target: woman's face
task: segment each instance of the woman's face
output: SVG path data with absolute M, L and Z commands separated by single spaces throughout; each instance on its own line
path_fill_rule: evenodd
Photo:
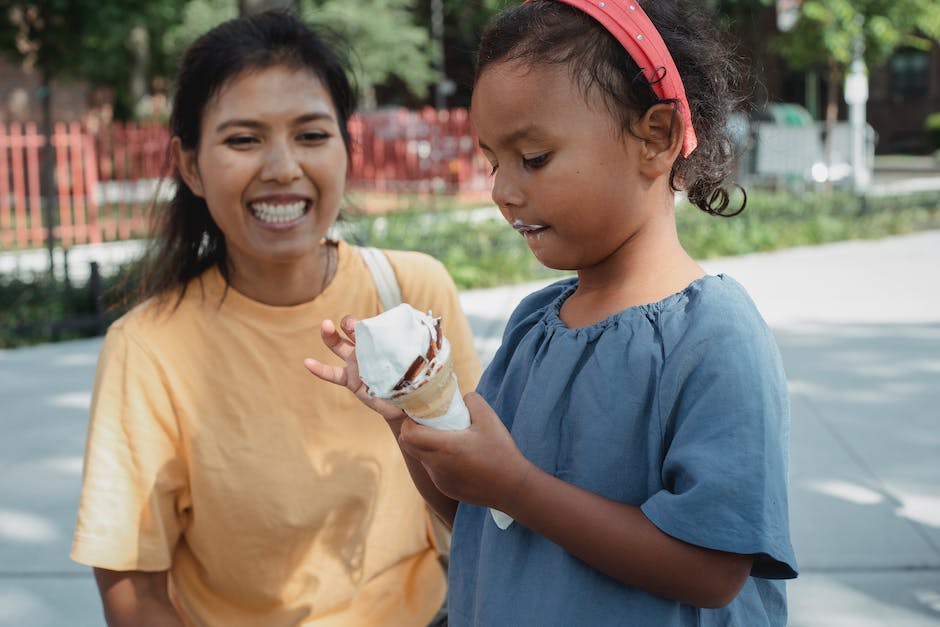
M 276 66 L 244 72 L 232 78 L 204 108 L 198 149 L 194 151 L 182 150 L 176 140 L 174 148 L 182 175 L 192 190 L 206 201 L 211 216 L 224 235 L 230 263 L 236 268 L 257 270 L 273 264 L 298 263 L 315 258 L 320 253 L 318 245 L 338 215 L 346 178 L 347 154 L 331 95 L 321 80 L 311 71 Z

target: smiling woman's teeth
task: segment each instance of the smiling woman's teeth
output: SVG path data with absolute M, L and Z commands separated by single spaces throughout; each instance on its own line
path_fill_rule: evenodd
M 303 216 L 307 204 L 304 200 L 287 204 L 276 204 L 259 202 L 250 204 L 250 208 L 253 214 L 258 218 L 263 221 L 271 223 L 278 223 L 291 221 Z

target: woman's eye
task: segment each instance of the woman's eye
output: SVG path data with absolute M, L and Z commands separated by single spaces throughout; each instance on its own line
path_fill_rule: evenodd
M 317 142 L 324 141 L 330 138 L 330 134 L 320 131 L 309 131 L 300 134 L 299 137 L 300 141 L 309 142 Z
M 490 174 L 490 176 L 495 176 L 496 173 L 498 169 L 498 163 L 494 163 L 493 165 L 492 163 L 492 168 Z
M 549 157 L 549 153 L 544 153 L 544 154 L 529 158 L 523 158 L 523 163 L 526 168 L 536 169 L 544 165 L 547 161 Z
M 255 138 L 251 136 L 243 135 L 239 135 L 235 136 L 229 137 L 224 140 L 225 144 L 230 146 L 237 147 L 241 147 L 249 145 L 256 142 Z

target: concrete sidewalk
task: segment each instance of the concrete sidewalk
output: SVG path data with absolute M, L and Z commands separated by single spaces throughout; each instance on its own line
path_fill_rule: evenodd
M 791 483 L 792 531 L 802 576 L 789 586 L 791 627 L 901 627 L 940 626 L 940 292 L 935 275 L 940 267 L 940 231 L 867 242 L 852 242 L 704 262 L 707 271 L 729 273 L 747 287 L 779 338 L 791 387 L 793 409 Z M 0 422 L 6 434 L 0 444 L 0 627 L 87 627 L 103 625 L 94 583 L 87 569 L 70 562 L 67 556 L 78 495 L 88 402 L 100 338 L 0 352 Z M 540 284 L 463 292 L 461 298 L 473 326 L 483 360 L 491 358 L 506 318 L 519 299 Z

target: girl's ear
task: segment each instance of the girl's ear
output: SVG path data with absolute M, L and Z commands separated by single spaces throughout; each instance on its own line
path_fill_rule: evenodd
M 672 104 L 662 103 L 652 106 L 634 125 L 634 132 L 643 142 L 640 154 L 641 161 L 640 166 L 641 172 L 653 178 L 669 173 L 682 148 L 683 131 L 681 118 L 676 112 Z
M 175 164 L 180 173 L 183 180 L 196 196 L 203 197 L 203 187 L 196 159 L 196 151 L 187 149 L 183 146 L 179 137 L 174 136 L 171 140 L 170 149 Z

